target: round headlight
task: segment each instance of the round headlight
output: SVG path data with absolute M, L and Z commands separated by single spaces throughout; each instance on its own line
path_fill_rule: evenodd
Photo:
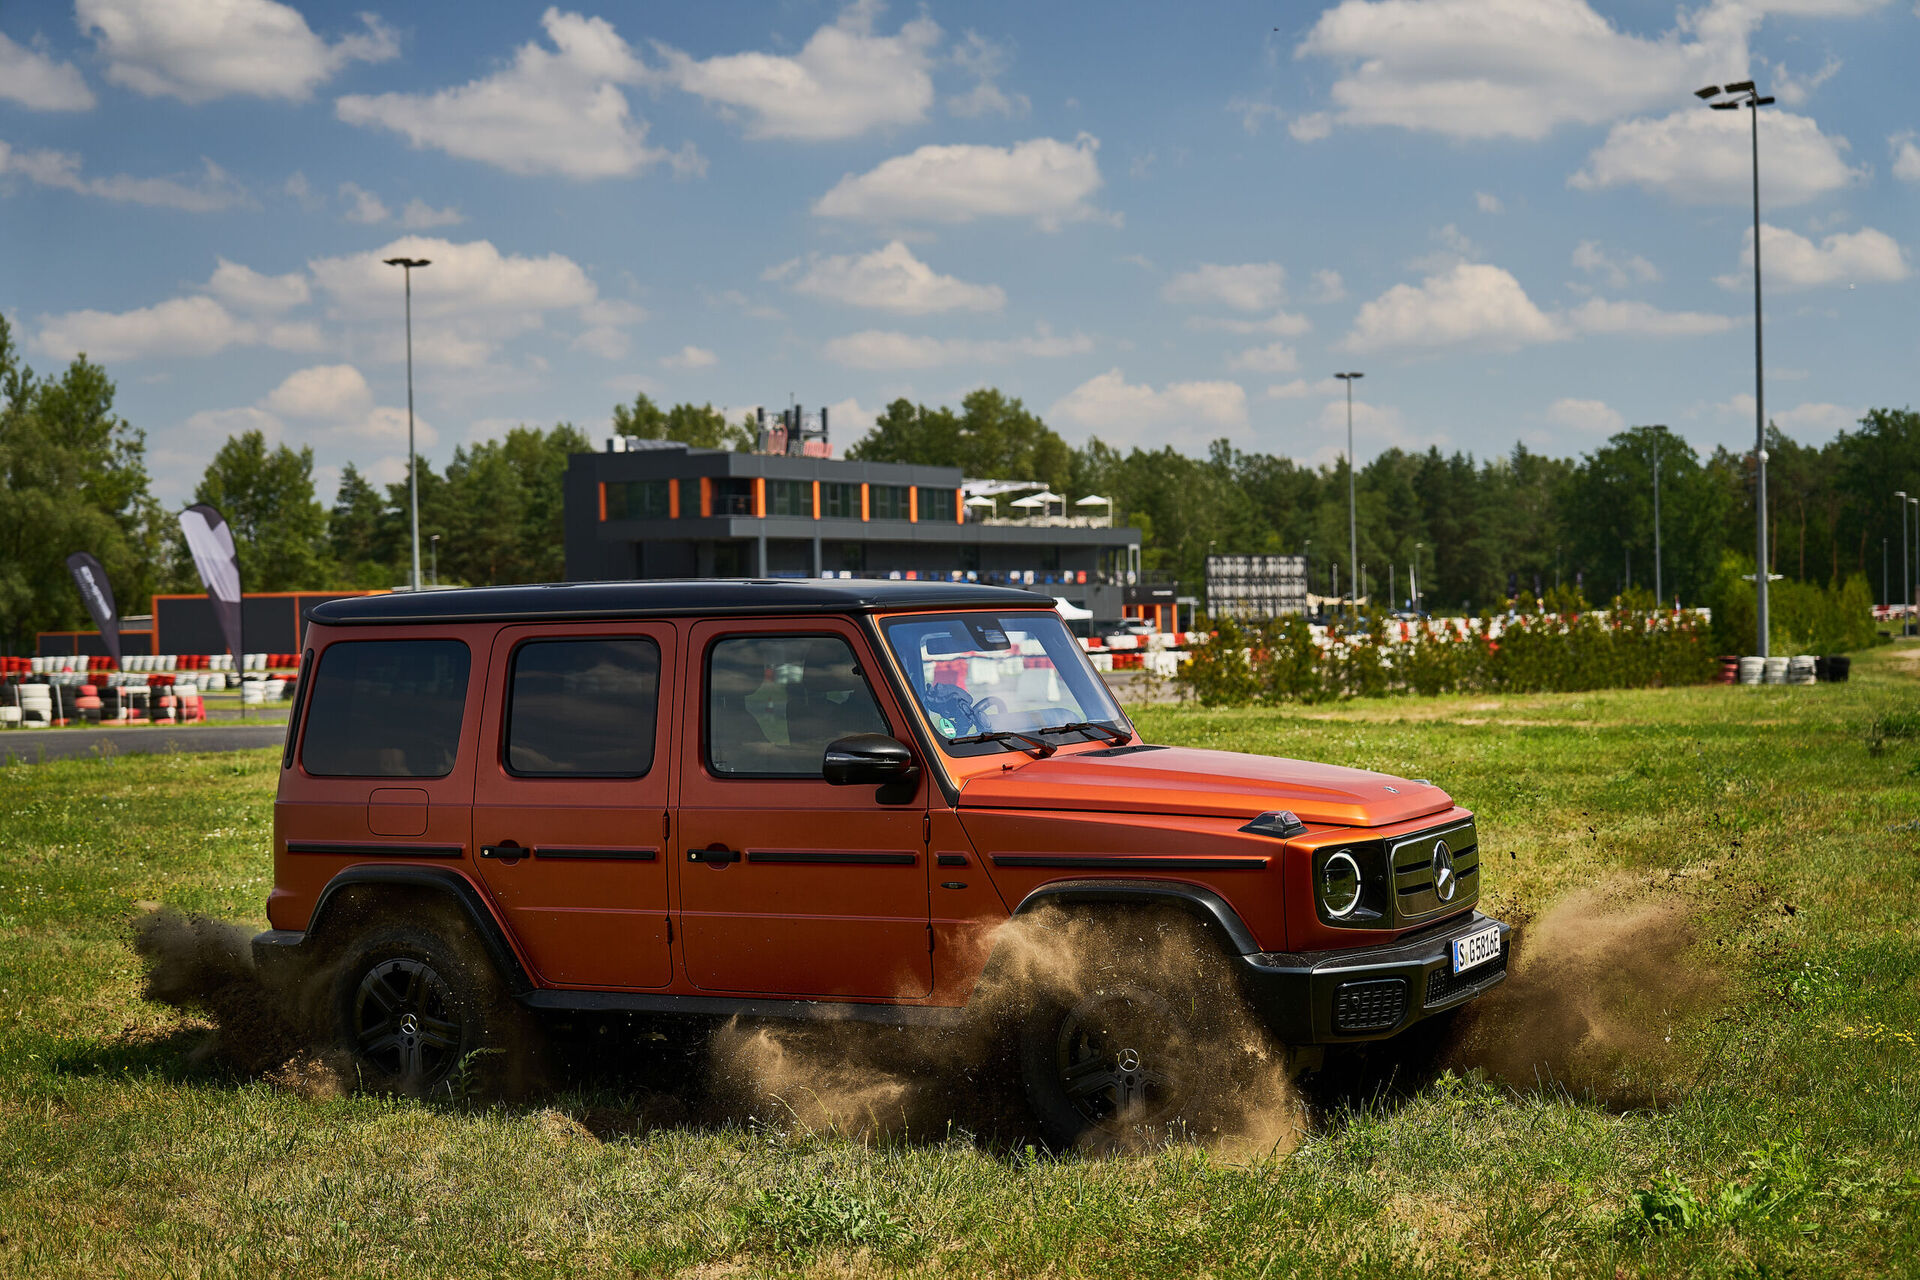
M 1328 857 L 1322 867 L 1320 891 L 1322 903 L 1328 914 L 1335 918 L 1344 918 L 1358 906 L 1361 898 L 1361 873 L 1356 861 L 1348 851 L 1341 850 Z

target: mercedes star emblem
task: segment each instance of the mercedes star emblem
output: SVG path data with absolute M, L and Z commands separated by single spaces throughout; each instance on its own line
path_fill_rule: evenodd
M 1435 894 L 1441 902 L 1451 902 L 1457 891 L 1458 881 L 1450 849 L 1444 840 L 1437 840 L 1434 846 L 1432 862 Z

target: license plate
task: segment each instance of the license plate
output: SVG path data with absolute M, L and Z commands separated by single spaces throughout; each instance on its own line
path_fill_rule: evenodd
M 1497 925 L 1476 933 L 1454 940 L 1452 944 L 1452 973 L 1458 974 L 1497 958 L 1501 953 L 1501 934 Z

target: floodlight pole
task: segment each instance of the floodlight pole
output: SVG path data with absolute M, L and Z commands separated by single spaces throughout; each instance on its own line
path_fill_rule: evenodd
M 401 266 L 405 282 L 406 351 L 408 402 L 408 432 L 409 454 L 408 469 L 411 536 L 411 556 L 410 589 L 417 593 L 421 588 L 421 566 L 416 448 L 415 443 L 413 369 L 411 338 L 411 301 L 410 274 L 412 269 L 430 266 L 430 260 L 398 257 L 384 260 L 385 265 Z
M 1358 566 L 1357 547 L 1357 512 L 1353 434 L 1353 408 L 1352 391 L 1353 381 L 1366 376 L 1360 372 L 1341 372 L 1334 375 L 1345 383 L 1346 388 L 1348 441 L 1347 456 L 1349 479 L 1350 563 L 1351 574 L 1357 583 Z M 1357 616 L 1358 594 L 1356 589 L 1349 615 Z
M 1774 104 L 1774 97 L 1759 95 L 1754 82 L 1749 80 L 1721 86 L 1709 86 L 1696 91 L 1696 96 L 1706 100 L 1714 110 L 1736 110 L 1745 105 L 1751 113 L 1752 186 L 1754 219 L 1754 274 L 1756 374 L 1756 571 L 1758 654 L 1764 658 L 1769 656 L 1769 587 L 1767 529 L 1766 474 L 1767 457 L 1765 431 L 1762 323 L 1762 302 L 1761 230 L 1758 173 L 1757 121 L 1759 106 Z M 1733 96 L 1725 100 L 1711 101 L 1724 93 Z
M 1662 437 L 1658 434 L 1652 435 L 1653 509 L 1655 564 L 1655 594 L 1661 608 L 1666 608 L 1663 588 L 1659 472 Z M 1667 429 L 1665 424 L 1654 424 L 1643 429 L 1651 433 L 1663 433 Z

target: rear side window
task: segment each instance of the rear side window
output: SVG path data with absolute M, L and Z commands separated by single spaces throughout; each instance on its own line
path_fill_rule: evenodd
M 323 650 L 308 701 L 302 763 L 309 775 L 440 778 L 451 772 L 457 756 L 471 659 L 466 645 L 456 640 L 340 641 Z
M 660 652 L 655 642 L 641 637 L 526 642 L 514 652 L 507 716 L 506 766 L 511 773 L 526 776 L 635 778 L 648 773 L 653 760 L 659 693 Z
M 720 640 L 710 649 L 707 705 L 708 763 L 714 775 L 738 777 L 822 778 L 825 748 L 835 739 L 855 733 L 889 733 L 889 727 L 847 641 L 835 636 L 754 636 Z

